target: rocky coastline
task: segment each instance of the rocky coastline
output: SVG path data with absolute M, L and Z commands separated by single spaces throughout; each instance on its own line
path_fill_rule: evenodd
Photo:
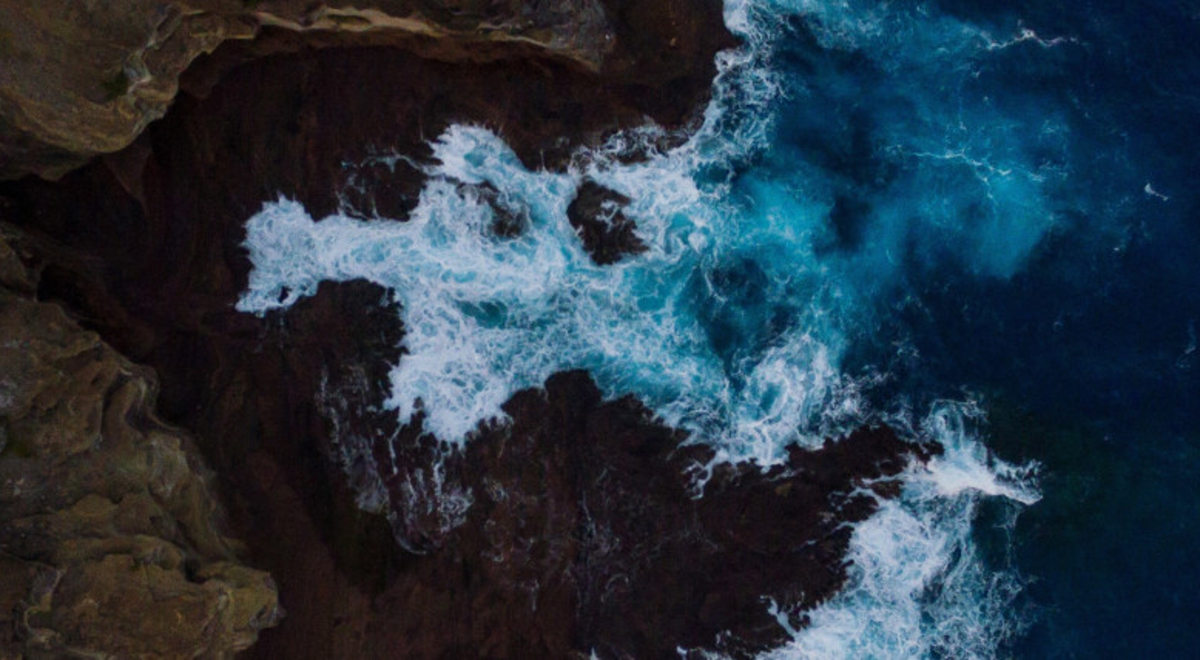
M 376 2 L 374 7 L 214 0 L 209 8 L 132 1 L 102 16 L 67 16 L 85 35 L 52 54 L 27 52 L 60 67 L 76 50 L 107 53 L 58 78 L 63 89 L 30 92 L 31 79 L 0 79 L 0 176 L 23 178 L 0 183 L 0 325 L 5 385 L 31 401 L 48 377 L 27 364 L 37 338 L 54 337 L 103 357 L 105 381 L 60 351 L 54 377 L 67 392 L 84 385 L 102 423 L 49 416 L 54 403 L 4 404 L 0 440 L 0 480 L 46 479 L 67 484 L 52 502 L 12 490 L 0 521 L 0 593 L 19 615 L 0 632 L 0 656 L 35 657 L 52 649 L 142 657 L 588 657 L 676 657 L 676 647 L 748 658 L 789 638 L 763 598 L 799 612 L 830 598 L 844 583 L 849 527 L 898 491 L 893 476 L 937 449 L 911 445 L 884 427 L 862 429 L 817 451 L 794 450 L 784 467 L 718 464 L 697 493 L 697 474 L 712 462 L 712 452 L 659 422 L 632 396 L 606 401 L 586 372 L 562 372 L 505 404 L 511 421 L 481 427 L 463 450 L 451 448 L 382 410 L 388 366 L 403 359 L 403 332 L 387 291 L 362 281 L 327 285 L 289 310 L 256 318 L 233 309 L 248 276 L 243 223 L 267 201 L 288 196 L 320 217 L 339 210 L 377 221 L 404 221 L 424 183 L 429 141 L 454 122 L 478 123 L 500 133 L 529 167 L 560 168 L 616 130 L 652 121 L 680 136 L 694 124 L 709 92 L 717 51 L 735 45 L 713 0 L 526 2 Z M 598 265 L 644 250 L 617 194 L 591 184 L 572 205 L 571 220 Z M 127 438 L 133 451 L 154 453 L 170 437 L 178 486 L 163 487 L 159 470 L 117 495 L 106 455 Z M 174 633 L 128 623 L 140 611 L 135 589 L 164 590 L 190 606 Z M 113 99 L 75 82 L 113 69 L 138 73 Z M 123 52 L 95 48 L 99 27 L 116 23 L 138 27 Z M 132 610 L 82 614 L 74 604 L 92 594 L 134 602 Z M 67 39 L 61 13 L 23 8 L 22 20 Z M 122 581 L 110 573 L 124 566 L 152 566 L 152 576 Z M 6 58 L 30 37 L 0 35 L 0 56 Z M 74 590 L 45 591 L 45 570 Z M 109 539 L 76 553 L 79 537 Z M 496 231 L 520 232 L 518 217 Z

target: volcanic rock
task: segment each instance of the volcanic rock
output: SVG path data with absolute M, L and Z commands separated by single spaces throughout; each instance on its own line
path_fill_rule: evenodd
M 587 178 L 579 187 L 575 198 L 568 207 L 567 213 L 569 221 L 579 234 L 593 261 L 601 265 L 613 264 L 625 255 L 643 252 L 648 248 L 635 232 L 636 224 L 624 214 L 623 209 L 632 201 L 628 198 Z

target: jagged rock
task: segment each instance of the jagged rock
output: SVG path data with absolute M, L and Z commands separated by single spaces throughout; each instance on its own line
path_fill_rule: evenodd
M 461 452 L 421 437 L 419 425 L 396 432 L 394 444 L 369 443 L 394 515 L 407 517 L 402 530 L 410 546 L 420 537 L 420 555 L 403 561 L 371 606 L 376 618 L 366 623 L 367 655 L 414 657 L 584 657 L 593 651 L 606 658 L 677 658 L 676 649 L 713 650 L 744 659 L 787 641 L 789 635 L 769 611 L 768 598 L 790 615 L 793 628 L 805 625 L 799 613 L 831 597 L 846 580 L 844 560 L 853 524 L 873 514 L 879 501 L 861 487 L 888 482 L 913 459 L 927 460 L 930 449 L 903 442 L 888 428 L 863 429 L 812 452 L 793 447 L 786 464 L 767 470 L 748 464 L 710 466 L 714 452 L 705 446 L 684 444 L 686 435 L 661 424 L 632 396 L 606 401 L 585 371 L 553 375 L 543 387 L 518 392 L 503 406 L 511 421 L 482 427 Z M 895 489 L 877 488 L 879 496 L 895 496 Z
M 84 656 L 164 658 L 227 657 L 253 644 L 260 630 L 273 625 L 281 618 L 274 583 L 266 573 L 236 563 L 239 546 L 221 532 L 221 511 L 191 441 L 180 431 L 158 421 L 152 408 L 157 388 L 151 373 L 126 361 L 91 332 L 83 331 L 59 306 L 33 300 L 37 277 L 26 270 L 13 247 L 0 235 L 0 657 Z
M 594 262 L 601 265 L 613 264 L 625 255 L 643 252 L 648 248 L 636 233 L 636 223 L 625 215 L 623 209 L 630 203 L 630 199 L 587 178 L 580 186 L 575 198 L 568 207 L 567 213 L 569 221 L 579 235 L 586 249 Z
M 94 2 L 0 0 L 5 22 L 0 27 L 0 180 L 31 172 L 54 179 L 97 154 L 114 152 L 128 146 L 150 122 L 163 116 L 177 94 L 182 73 L 202 54 L 210 53 L 226 42 L 252 40 L 264 34 L 303 34 L 308 45 L 397 45 L 438 60 L 481 62 L 528 52 L 594 72 L 606 70 L 639 82 L 675 86 L 659 93 L 678 94 L 681 81 L 669 77 L 692 59 L 711 54 L 703 43 L 726 33 L 688 15 L 694 2 L 675 0 L 651 4 L 626 0 L 563 0 L 559 2 L 428 0 L 372 0 L 364 4 L 299 0 L 113 0 Z M 651 59 L 641 54 L 649 47 L 659 54 Z M 277 44 L 263 46 L 265 53 L 282 48 Z

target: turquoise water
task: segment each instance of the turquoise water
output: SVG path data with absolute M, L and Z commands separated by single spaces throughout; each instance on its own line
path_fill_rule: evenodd
M 247 244 L 255 268 L 238 308 L 257 313 L 291 304 L 327 280 L 366 279 L 388 287 L 402 308 L 407 353 L 393 369 L 391 406 L 403 421 L 422 410 L 426 428 L 448 442 L 467 442 L 479 421 L 500 416 L 507 396 L 562 369 L 587 368 L 608 394 L 637 393 L 664 419 L 718 449 L 718 460 L 780 461 L 788 443 L 812 444 L 864 422 L 887 421 L 912 438 L 939 440 L 947 455 L 904 475 L 904 494 L 854 530 L 850 587 L 812 614 L 812 624 L 771 657 L 988 657 L 1005 653 L 1105 655 L 1105 649 L 1044 634 L 1047 626 L 1087 629 L 1087 613 L 1051 609 L 1070 602 L 1079 585 L 1055 578 L 1052 557 L 1084 554 L 1078 538 L 1059 548 L 1032 547 L 1041 510 L 1061 504 L 1060 492 L 1038 490 L 1088 466 L 1069 462 L 1031 438 L 1004 441 L 1011 463 L 990 455 L 987 407 L 999 397 L 1040 412 L 1081 419 L 1132 438 L 1151 398 L 1164 408 L 1168 436 L 1195 432 L 1188 411 L 1196 289 L 1161 303 L 1145 300 L 1197 281 L 1188 253 L 1186 163 L 1153 160 L 1153 141 L 1141 144 L 1123 112 L 1129 99 L 1096 85 L 1113 84 L 1104 66 L 1134 66 L 1095 31 L 1126 28 L 1095 7 L 1084 22 L 1037 7 L 1004 9 L 911 3 L 729 1 L 725 19 L 746 44 L 718 57 L 719 72 L 703 127 L 682 146 L 635 165 L 616 161 L 622 142 L 653 139 L 654 127 L 629 132 L 580 155 L 565 174 L 527 170 L 498 135 L 478 126 L 454 126 L 432 143 L 434 164 L 418 205 L 407 221 L 312 218 L 296 203 L 281 199 L 247 221 Z M 593 265 L 566 219 L 566 208 L 586 176 L 633 199 L 627 211 L 650 250 L 610 266 Z M 499 191 L 500 203 L 528 220 L 524 233 L 507 239 L 491 232 L 493 211 L 478 191 L 485 184 Z M 1165 261 L 1145 252 L 1171 231 L 1186 240 L 1168 240 Z M 1143 290 L 1138 277 L 1161 278 L 1159 289 Z M 1171 358 L 1144 360 L 1143 345 Z

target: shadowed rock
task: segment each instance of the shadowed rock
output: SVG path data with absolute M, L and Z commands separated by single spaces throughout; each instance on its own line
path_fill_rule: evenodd
M 229 657 L 254 643 L 259 631 L 277 623 L 281 615 L 272 578 L 237 562 L 238 544 L 222 533 L 222 515 L 191 439 L 156 419 L 153 407 L 157 387 L 150 372 L 133 365 L 69 318 L 59 306 L 33 300 L 37 275 L 26 271 L 17 255 L 0 235 L 0 657 Z
M 601 265 L 613 264 L 625 255 L 643 252 L 648 248 L 636 233 L 636 224 L 624 214 L 623 208 L 630 203 L 630 199 L 587 178 L 580 186 L 575 198 L 568 207 L 567 213 L 569 221 L 576 230 L 594 262 Z
M 655 421 L 649 411 L 632 396 L 606 401 L 585 372 L 565 372 L 551 377 L 544 388 L 520 391 L 503 407 L 512 421 L 483 428 L 461 452 L 427 452 L 444 479 L 429 499 L 405 504 L 428 510 L 470 502 L 448 531 L 441 519 L 423 555 L 407 562 L 376 603 L 390 613 L 379 620 L 388 647 L 408 657 L 440 657 L 450 640 L 461 640 L 468 657 L 564 657 L 596 651 L 603 657 L 676 657 L 675 649 L 714 649 L 743 658 L 785 642 L 789 636 L 768 611 L 768 598 L 776 602 L 798 628 L 804 624 L 798 614 L 833 595 L 845 581 L 844 559 L 853 523 L 871 515 L 878 501 L 855 488 L 898 474 L 912 456 L 927 457 L 922 449 L 902 442 L 887 428 L 864 429 L 816 451 L 793 450 L 786 465 L 764 471 L 750 464 L 716 466 L 701 495 L 696 480 L 714 455 L 707 447 L 681 444 L 686 436 Z M 429 464 L 386 463 L 387 448 L 375 448 L 394 494 Z

